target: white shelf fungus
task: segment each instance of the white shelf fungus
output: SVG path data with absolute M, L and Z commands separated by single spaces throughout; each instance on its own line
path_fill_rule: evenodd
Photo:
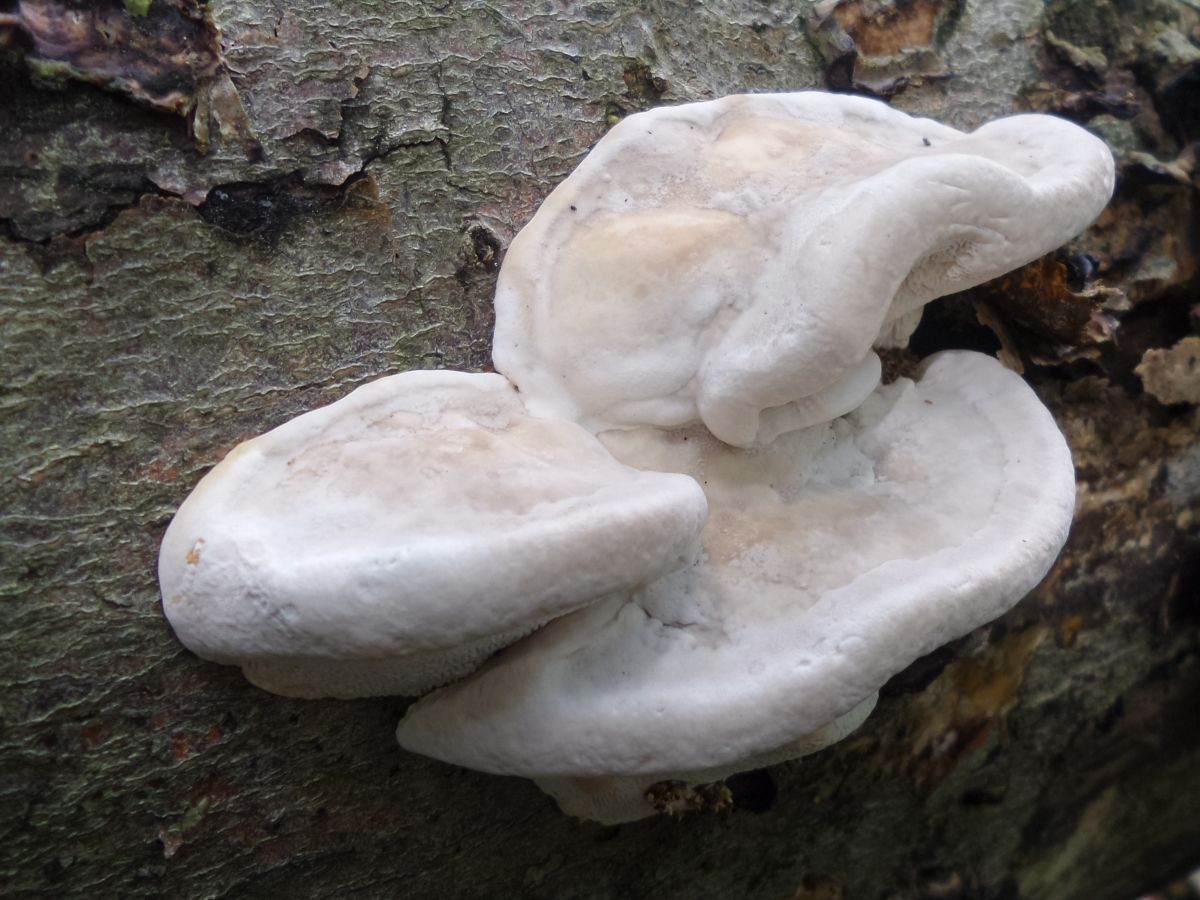
M 543 778 L 574 814 L 614 821 L 652 813 L 637 789 L 659 780 L 699 781 L 716 769 L 727 774 L 777 757 L 779 749 L 820 731 L 870 700 L 886 680 L 923 654 L 1002 614 L 1041 580 L 1065 541 L 1073 510 L 1074 474 L 1070 453 L 1050 414 L 1020 377 L 981 353 L 953 352 L 932 357 L 918 382 L 903 380 L 877 389 L 853 414 L 746 451 L 723 444 L 698 427 L 675 431 L 644 429 L 602 435 L 617 458 L 646 469 L 685 472 L 702 483 L 710 505 L 700 558 L 655 582 L 558 620 L 493 659 L 473 676 L 435 692 L 411 708 L 397 731 L 401 745 L 411 750 L 484 771 Z
M 703 493 L 690 477 L 636 471 L 615 461 L 594 437 L 573 423 L 530 417 L 512 386 L 502 376 L 438 372 L 411 372 L 374 381 L 343 398 L 240 445 L 204 478 L 178 511 L 162 543 L 159 572 L 166 614 L 182 643 L 204 658 L 242 666 L 250 681 L 277 693 L 303 697 L 415 694 L 469 672 L 491 653 L 546 621 L 608 594 L 663 574 L 680 564 L 702 527 L 706 512 Z
M 728 774 L 808 754 L 847 735 L 869 714 L 881 685 L 919 656 L 1002 614 L 1041 579 L 1064 543 L 1074 507 L 1072 456 L 1050 415 L 1023 380 L 988 356 L 952 351 L 926 361 L 920 379 L 881 386 L 878 347 L 904 345 L 928 300 L 969 287 L 1037 258 L 1082 231 L 1104 206 L 1113 186 L 1113 158 L 1103 143 L 1072 124 L 1045 116 L 1013 116 L 965 134 L 861 98 L 811 93 L 729 97 L 632 115 L 613 128 L 543 205 L 507 251 L 497 286 L 494 362 L 504 376 L 419 371 L 383 379 L 238 447 L 192 492 L 167 531 L 159 561 L 165 611 L 182 642 L 204 658 L 240 665 L 255 684 L 296 697 L 413 694 L 448 684 L 410 708 L 397 733 L 404 748 L 483 771 L 534 777 L 570 814 L 616 823 L 686 806 Z
M 847 386 L 863 387 L 873 342 L 902 342 L 924 302 L 998 276 L 1055 248 L 1083 230 L 1106 204 L 1113 185 L 1113 158 L 1104 143 L 1073 124 L 1049 116 L 1027 115 L 998 120 L 966 134 L 929 120 L 914 119 L 877 101 L 841 95 L 806 93 L 740 96 L 653 110 L 628 117 L 606 134 L 573 173 L 552 192 L 506 253 L 496 294 L 495 365 L 517 385 L 535 413 L 577 420 L 593 431 L 645 425 L 676 427 L 701 422 L 721 440 L 741 447 L 849 410 L 874 384 L 854 398 Z M 842 395 L 832 404 L 817 402 L 798 414 L 785 408 L 826 392 Z M 760 414 L 781 407 L 772 424 L 760 433 Z

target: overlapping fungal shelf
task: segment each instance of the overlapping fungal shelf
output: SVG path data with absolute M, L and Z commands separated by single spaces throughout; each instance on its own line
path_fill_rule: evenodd
M 380 380 L 241 446 L 199 484 L 168 530 L 159 561 L 165 611 L 182 642 L 206 658 L 237 665 L 265 689 L 303 697 L 418 693 L 446 684 L 411 707 L 397 732 L 403 747 L 481 770 L 534 777 L 570 814 L 615 823 L 655 813 L 664 783 L 683 793 L 741 770 L 807 754 L 844 737 L 868 715 L 879 686 L 917 657 L 1002 614 L 1040 580 L 1065 542 L 1075 495 L 1070 452 L 1049 414 L 1020 378 L 983 354 L 950 351 L 926 362 L 918 378 L 881 385 L 876 346 L 904 342 L 924 303 L 1019 267 L 1076 235 L 1101 211 L 1113 187 L 1113 162 L 1105 145 L 1074 125 L 1046 116 L 1013 116 L 965 134 L 861 98 L 811 93 L 729 97 L 632 115 L 610 131 L 511 244 L 496 289 L 495 376 L 418 371 Z

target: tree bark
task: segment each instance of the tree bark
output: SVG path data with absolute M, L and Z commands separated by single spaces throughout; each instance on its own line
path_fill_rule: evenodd
M 273 3 L 260 0 L 105 2 L 83 6 L 32 0 L 0 5 L 0 418 L 0 893 L 14 897 L 794 898 L 1125 900 L 1200 862 L 1200 416 L 1186 399 L 1200 376 L 1185 336 L 1200 331 L 1196 143 L 1200 138 L 1200 5 L 1193 0 L 846 0 L 839 4 L 593 0 Z M 269 695 L 180 648 L 162 618 L 154 575 L 157 546 L 171 514 L 203 472 L 236 443 L 381 375 L 417 367 L 487 368 L 495 271 L 512 236 L 613 121 L 638 109 L 741 92 L 821 87 L 869 93 L 964 129 L 1019 110 L 1050 111 L 1084 123 L 1114 147 L 1121 179 L 1111 210 L 1072 247 L 1003 281 L 936 304 L 894 370 L 941 346 L 984 347 L 1022 369 L 1059 420 L 1078 460 L 1079 506 L 1070 544 L 1045 582 L 1004 619 L 917 663 L 887 686 L 878 709 L 855 736 L 822 754 L 733 780 L 734 811 L 604 828 L 566 818 L 528 781 L 482 775 L 400 752 L 392 736 L 406 701 L 302 702 Z

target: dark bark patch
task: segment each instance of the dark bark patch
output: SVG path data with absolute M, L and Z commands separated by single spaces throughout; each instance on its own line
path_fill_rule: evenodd
M 157 0 L 145 6 L 145 15 L 118 0 L 85 3 L 68 0 L 21 0 L 13 11 L 0 14 L 0 32 L 8 32 L 7 42 L 23 50 L 27 65 L 34 74 L 48 81 L 79 80 L 117 91 L 153 108 L 174 113 L 185 113 L 192 105 L 198 82 L 216 75 L 223 68 L 218 33 L 204 6 L 194 0 Z
M 995 356 L 1001 348 L 1001 344 L 992 330 L 980 324 L 969 301 L 961 293 L 936 300 L 926 306 L 921 322 L 909 341 L 909 349 L 920 358 L 948 349 L 969 349 Z
M 1042 627 L 1036 626 L 1004 636 L 977 655 L 955 659 L 913 702 L 923 710 L 901 732 L 907 735 L 902 745 L 890 748 L 902 771 L 906 772 L 920 791 L 930 791 L 943 782 L 960 763 L 995 740 L 1003 740 L 1004 720 L 1017 707 L 1026 676 L 1038 647 L 1048 632 Z
M 196 210 L 209 223 L 238 236 L 259 238 L 269 242 L 275 241 L 295 219 L 306 216 L 330 214 L 346 206 L 348 194 L 357 195 L 349 190 L 354 180 L 341 187 L 303 184 L 298 176 L 294 175 L 270 181 L 235 183 L 214 187 Z
M 1111 305 L 1119 292 L 1101 287 L 1091 287 L 1086 284 L 1095 275 L 1096 265 L 1094 259 L 1081 255 L 1068 262 L 1050 255 L 972 290 L 972 297 L 987 303 L 1018 324 L 1045 339 L 1073 345 L 1095 342 L 1107 336 L 1102 319 L 1106 303 Z M 1072 280 L 1079 286 L 1072 288 Z
M 677 815 L 687 812 L 719 812 L 729 809 L 733 804 L 733 794 L 724 782 L 718 782 L 689 786 L 685 781 L 667 780 L 652 784 L 645 792 L 645 799 L 657 812 L 669 815 Z
M 666 80 L 653 74 L 649 65 L 640 60 L 631 60 L 624 66 L 623 79 L 628 95 L 644 107 L 649 107 L 658 104 L 667 91 L 669 86 Z
M 964 900 L 968 897 L 966 880 L 959 871 L 940 869 L 927 869 L 921 873 L 917 897 L 921 900 Z
M 767 812 L 774 806 L 777 796 L 777 789 L 775 783 L 768 770 L 760 769 L 733 775 L 724 781 L 731 794 L 733 807 L 758 814 Z
M 941 675 L 946 666 L 957 656 L 968 638 L 963 638 L 944 645 L 916 660 L 905 669 L 892 677 L 880 690 L 880 696 L 885 697 L 920 693 Z
M 1180 74 L 1168 82 L 1162 89 L 1159 96 L 1164 124 L 1170 129 L 1181 142 L 1200 141 L 1200 62 L 1190 65 Z
M 473 254 L 479 265 L 488 272 L 495 272 L 499 267 L 501 252 L 501 242 L 495 233 L 481 223 L 476 223 L 468 229 L 467 234 L 470 240 Z
M 1106 114 L 1122 120 L 1131 120 L 1141 112 L 1145 92 L 1140 90 L 1133 75 L 1125 69 L 1111 65 L 1101 49 L 1093 47 L 1080 47 L 1048 31 L 1041 38 L 1036 61 L 1045 79 L 1025 93 L 1025 103 L 1033 110 L 1055 113 L 1079 122 L 1086 122 L 1099 115 Z
M 844 884 L 836 878 L 806 874 L 802 879 L 800 885 L 792 896 L 791 900 L 844 900 Z

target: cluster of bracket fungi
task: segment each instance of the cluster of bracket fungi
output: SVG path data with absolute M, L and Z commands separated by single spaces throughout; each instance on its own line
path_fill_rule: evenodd
M 918 379 L 881 384 L 878 347 L 903 346 L 928 300 L 978 284 L 1041 256 L 1084 230 L 1112 193 L 1113 161 L 1103 142 L 1051 116 L 1012 116 L 966 134 L 862 98 L 808 92 L 740 96 L 637 113 L 615 126 L 547 200 L 509 248 L 496 287 L 495 375 L 423 370 L 385 377 L 241 445 L 203 479 L 180 509 L 163 540 L 159 571 L 165 611 L 181 641 L 204 658 L 240 666 L 256 686 L 294 697 L 419 696 L 397 729 L 404 748 L 478 770 L 533 777 L 568 813 L 610 823 L 652 814 L 664 781 L 686 790 L 749 769 L 810 753 L 847 735 L 870 714 L 879 686 L 918 657 L 1003 613 L 1042 578 L 1066 539 L 1075 497 L 1071 455 L 1051 416 L 1020 377 L 982 353 L 949 351 L 924 361 Z

